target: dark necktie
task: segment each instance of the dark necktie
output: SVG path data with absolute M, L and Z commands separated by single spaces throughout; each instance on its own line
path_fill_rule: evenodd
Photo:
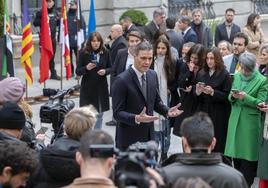
M 236 68 L 238 61 L 238 57 L 234 56 L 233 55 L 233 59 L 230 67 L 230 73 L 235 73 Z
M 145 76 L 145 74 L 142 74 L 141 79 L 141 86 L 142 92 L 145 98 L 146 100 L 147 98 L 147 86 Z
M 183 32 L 180 33 L 184 36 L 185 33 Z

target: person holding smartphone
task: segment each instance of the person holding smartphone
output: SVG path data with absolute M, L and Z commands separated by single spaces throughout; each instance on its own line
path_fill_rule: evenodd
M 260 103 L 266 100 L 268 88 L 267 79 L 255 68 L 256 64 L 256 58 L 254 54 L 247 52 L 240 55 L 239 60 L 241 67 L 241 71 L 234 75 L 234 80 L 232 86 L 233 89 L 238 89 L 238 92 L 231 91 L 228 97 L 232 107 L 230 116 L 228 124 L 228 128 L 225 151 L 225 155 L 233 158 L 234 167 L 241 172 L 244 176 L 247 182 L 249 187 L 253 184 L 254 178 L 256 176 L 258 157 L 259 136 L 261 124 L 261 112 L 256 106 Z
M 231 82 L 230 77 L 228 71 L 224 67 L 223 61 L 222 57 L 218 48 L 214 47 L 214 48 L 208 50 L 206 57 L 206 62 L 203 69 L 198 73 L 197 78 L 198 84 L 197 82 L 196 87 L 195 94 L 197 95 L 198 101 L 197 111 L 202 111 L 208 113 L 214 125 L 215 136 L 217 140 L 217 143 L 214 149 L 214 151 L 223 153 L 224 151 L 226 139 L 228 122 L 230 111 L 230 105 L 228 99 L 228 95 L 230 91 L 231 87 Z
M 83 76 L 81 82 L 80 97 L 79 101 L 80 103 L 80 107 L 85 106 L 91 104 L 96 108 L 99 113 L 97 119 L 95 127 L 96 129 L 100 129 L 102 125 L 102 120 L 103 112 L 108 111 L 110 107 L 109 104 L 109 99 L 108 84 L 106 76 L 111 73 L 110 72 L 111 65 L 110 61 L 110 57 L 108 51 L 103 44 L 103 39 L 99 32 L 91 33 L 83 50 L 80 52 L 78 64 L 76 71 L 77 76 Z

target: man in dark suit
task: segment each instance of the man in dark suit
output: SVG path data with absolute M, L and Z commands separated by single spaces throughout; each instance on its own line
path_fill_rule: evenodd
M 110 55 L 111 59 L 111 64 L 113 65 L 114 62 L 118 51 L 120 49 L 127 48 L 127 42 L 123 36 L 123 31 L 122 26 L 118 24 L 114 24 L 111 28 L 110 35 L 112 41 L 111 41 L 112 43 L 109 50 Z
M 182 31 L 182 35 L 184 40 L 184 43 L 193 42 L 193 43 L 197 43 L 197 36 L 195 32 L 190 26 L 191 21 L 189 17 L 185 16 L 181 16 L 178 21 L 178 26 L 181 31 Z
M 206 47 L 207 48 L 211 48 L 213 44 L 213 38 L 212 33 L 210 27 L 207 26 L 203 20 L 203 13 L 201 9 L 197 8 L 192 11 L 192 16 L 193 20 L 190 25 L 191 25 L 192 29 L 196 32 L 197 38 L 197 43 L 199 43 Z
M 128 69 L 134 62 L 134 51 L 136 46 L 143 40 L 141 35 L 140 32 L 136 31 L 132 31 L 128 34 L 127 38 L 128 44 L 128 48 L 122 49 L 119 50 L 114 63 L 112 67 L 111 74 L 111 80 L 113 81 L 117 75 L 118 75 Z
M 164 105 L 159 95 L 159 90 L 157 74 L 153 70 L 149 69 L 151 65 L 153 57 L 153 52 L 151 44 L 148 41 L 139 43 L 135 49 L 134 64 L 126 71 L 117 76 L 114 82 L 113 87 L 112 101 L 113 103 L 113 115 L 117 121 L 116 134 L 116 147 L 122 150 L 126 150 L 130 144 L 138 142 L 146 142 L 154 139 L 154 130 L 153 121 L 158 119 L 158 117 L 153 115 L 153 111 L 154 111 L 167 117 L 175 117 L 181 114 L 184 111 L 178 110 L 179 104 L 169 109 L 168 107 Z
M 164 9 L 165 8 L 159 8 L 155 10 L 154 9 L 153 16 L 153 20 L 144 27 L 144 31 L 146 40 L 150 42 L 152 44 L 154 44 L 155 40 L 156 40 L 159 33 L 164 33 L 166 30 L 165 23 L 166 13 Z
M 139 30 L 136 26 L 132 21 L 132 20 L 129 16 L 125 16 L 121 18 L 120 23 L 122 26 L 124 32 L 123 35 L 125 38 L 126 40 L 128 35 L 131 31 L 139 31 Z
M 182 35 L 178 33 L 174 30 L 176 22 L 176 18 L 172 17 L 170 17 L 166 19 L 166 25 L 167 29 L 166 33 L 172 46 L 177 50 L 180 57 L 181 57 L 182 48 L 184 41 L 183 42 L 183 37 Z
M 114 24 L 111 28 L 110 35 L 109 35 L 111 39 L 111 44 L 107 47 L 109 48 L 109 52 L 111 60 L 111 65 L 113 66 L 116 57 L 119 50 L 122 49 L 127 49 L 127 42 L 123 36 L 123 31 L 122 26 L 118 24 Z M 106 123 L 106 125 L 111 126 L 115 126 L 116 124 L 115 120 L 114 119 Z M 110 77 L 110 86 L 111 86 L 113 81 Z M 111 87 L 110 88 L 111 91 Z
M 231 8 L 227 8 L 225 12 L 225 22 L 218 25 L 217 25 L 215 33 L 215 46 L 217 46 L 220 41 L 224 40 L 230 42 L 231 44 L 233 43 L 234 35 L 239 32 L 241 32 L 241 30 L 239 26 L 233 23 L 234 16 L 235 14 L 235 10 Z

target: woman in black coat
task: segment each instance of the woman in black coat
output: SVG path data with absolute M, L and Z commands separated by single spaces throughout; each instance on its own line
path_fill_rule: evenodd
M 103 112 L 108 111 L 110 107 L 109 106 L 109 96 L 107 79 L 106 77 L 110 72 L 111 65 L 108 51 L 106 50 L 103 44 L 103 40 L 99 32 L 94 32 L 90 34 L 85 47 L 81 52 L 79 56 L 78 67 L 77 65 L 76 74 L 83 77 L 82 78 L 80 94 L 80 106 L 83 106 L 91 104 L 96 108 L 99 113 L 95 127 L 100 129 L 102 125 L 102 120 Z
M 181 115 L 175 118 L 174 128 L 173 130 L 173 134 L 180 136 L 180 126 L 183 120 L 188 117 L 192 115 L 196 112 L 197 108 L 196 108 L 198 103 L 197 99 L 194 94 L 196 81 L 196 76 L 203 66 L 205 62 L 206 49 L 203 45 L 199 44 L 195 44 L 195 45 L 191 47 L 189 51 L 187 53 L 185 58 L 187 63 L 183 64 L 181 64 L 180 71 L 178 79 L 178 89 L 180 97 L 181 105 L 180 109 L 184 111 Z
M 203 69 L 198 73 L 197 78 L 196 90 L 195 93 L 197 97 L 199 102 L 198 104 L 197 111 L 202 111 L 208 113 L 214 125 L 214 130 L 217 141 L 214 151 L 223 153 L 225 148 L 226 137 L 227 133 L 228 121 L 230 113 L 230 105 L 228 99 L 229 91 L 230 93 L 232 83 L 228 72 L 224 66 L 222 57 L 219 50 L 216 47 L 209 50 L 206 56 L 206 62 Z

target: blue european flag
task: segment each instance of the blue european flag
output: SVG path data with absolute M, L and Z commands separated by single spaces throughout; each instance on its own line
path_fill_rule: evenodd
M 95 11 L 94 4 L 94 0 L 91 0 L 90 9 L 89 15 L 88 28 L 88 37 L 90 33 L 95 31 L 96 29 L 96 24 Z

